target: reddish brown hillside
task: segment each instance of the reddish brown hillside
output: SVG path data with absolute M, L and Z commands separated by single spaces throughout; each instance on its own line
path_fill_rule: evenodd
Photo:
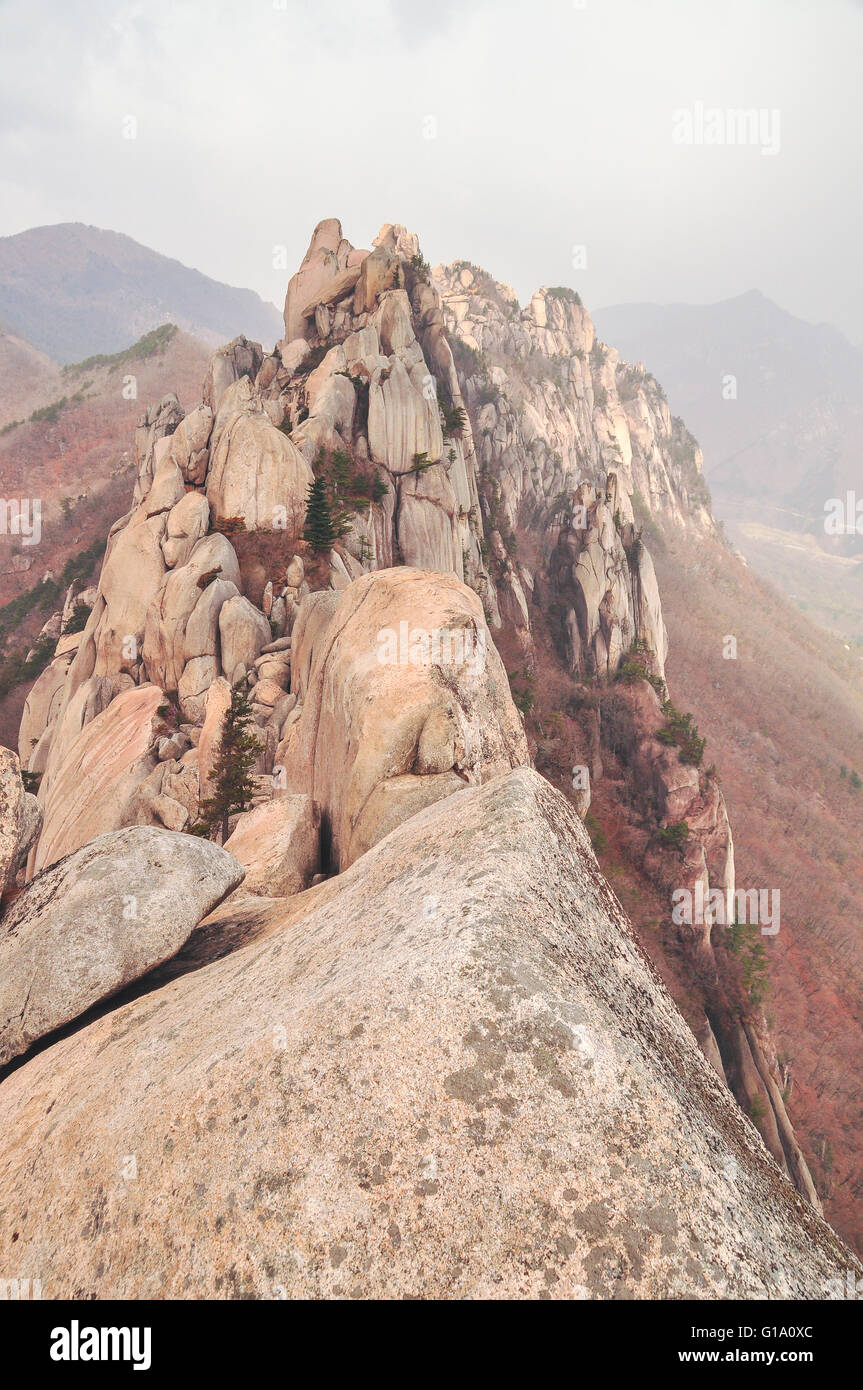
M 691 547 L 673 543 L 663 551 L 653 548 L 670 638 L 669 678 L 679 704 L 693 710 L 708 741 L 706 759 L 717 763 L 734 830 L 738 884 L 781 889 L 781 931 L 768 939 L 771 986 L 767 1007 L 781 1061 L 788 1070 L 788 1107 L 825 1203 L 826 1217 L 859 1249 L 863 1249 L 863 1220 L 860 1207 L 863 1163 L 863 942 L 859 906 L 863 889 L 863 664 L 860 654 L 814 628 L 766 585 L 718 546 Z M 737 660 L 722 659 L 724 637 L 737 636 Z
M 175 392 L 186 409 L 197 401 L 210 350 L 191 336 L 174 331 L 164 335 L 155 350 L 131 351 L 102 362 L 96 361 L 53 374 L 47 369 L 37 383 L 35 376 L 27 403 L 37 416 L 0 434 L 0 498 L 41 500 L 41 539 L 37 545 L 25 546 L 17 536 L 0 534 L 0 608 L 35 587 L 46 573 L 59 577 L 66 562 L 100 540 L 104 541 L 112 524 L 128 508 L 134 484 L 133 435 L 143 410 L 169 392 Z M 35 605 L 0 647 L 0 672 L 11 654 L 32 643 L 50 613 Z M 30 680 L 0 699 L 0 742 L 15 747 L 20 713 Z M 136 377 L 137 399 L 123 395 L 124 378 Z
M 10 422 L 27 418 L 34 409 L 46 403 L 46 399 L 55 399 L 62 395 L 60 387 L 61 369 L 44 354 L 19 337 L 0 330 L 0 430 Z

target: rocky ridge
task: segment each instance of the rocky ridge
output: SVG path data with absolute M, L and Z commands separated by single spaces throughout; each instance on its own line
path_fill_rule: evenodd
M 131 510 L 114 525 L 84 631 L 65 635 L 25 705 L 19 748 L 22 767 L 39 780 L 40 833 L 11 832 L 9 864 L 28 856 L 28 893 L 66 856 L 127 825 L 189 830 L 208 785 L 232 684 L 249 688 L 260 745 L 258 807 L 235 823 L 229 845 L 248 876 L 240 905 L 229 903 L 192 934 L 190 968 L 168 986 L 179 1000 L 210 1013 L 217 977 L 236 982 L 259 935 L 287 940 L 299 919 L 285 900 L 327 874 L 339 877 L 309 889 L 312 919 L 353 882 L 373 933 L 382 894 L 372 871 L 398 843 L 400 872 L 440 803 L 489 807 L 477 789 L 516 785 L 554 828 L 553 840 L 512 872 L 542 884 L 541 862 L 560 853 L 578 869 L 579 893 L 597 869 L 582 834 L 527 781 L 531 749 L 496 647 L 517 649 L 527 668 L 536 662 L 540 632 L 551 632 L 562 668 L 576 684 L 612 685 L 622 705 L 615 738 L 666 830 L 686 819 L 689 831 L 675 883 L 734 889 L 733 843 L 721 789 L 661 738 L 667 640 L 647 535 L 653 520 L 713 532 L 696 445 L 670 416 L 657 383 L 597 343 L 589 317 L 571 291 L 543 290 L 521 311 L 509 289 L 465 263 L 431 273 L 412 234 L 387 224 L 369 252 L 352 248 L 335 218 L 319 224 L 285 301 L 285 337 L 270 352 L 240 337 L 212 357 L 199 404 L 185 412 L 171 395 L 146 412 L 135 435 L 137 481 Z M 654 980 L 658 1011 L 686 1034 L 694 1114 L 714 1113 L 717 1086 L 746 1137 L 746 1165 L 761 1143 L 729 1100 L 727 1085 L 758 1115 L 762 1135 L 780 1167 L 817 1208 L 818 1198 L 783 1105 L 763 1022 L 705 1013 L 699 1039 L 715 1078 L 708 1102 L 695 1043 Z M 644 1278 L 636 1263 L 625 1267 L 638 1296 L 668 1296 L 671 1289 L 765 1288 L 763 1270 L 731 1277 L 723 1260 L 698 1273 L 673 1260 Z M 302 539 L 308 486 L 326 473 L 341 504 L 343 532 L 323 558 Z M 547 1284 L 608 1296 L 619 1276 L 554 1265 Z M 698 971 L 715 972 L 709 927 L 681 933 Z M 159 1286 L 156 1255 L 119 1273 L 112 1288 Z M 588 722 L 584 759 L 591 777 L 603 776 L 600 715 Z M 457 639 L 456 659 L 431 659 L 422 641 L 442 631 Z M 239 1286 L 219 1255 L 203 1283 L 219 1293 Z M 420 1287 L 457 1292 L 451 1268 L 437 1263 Z M 334 1290 L 333 1278 L 294 1271 L 291 1289 Z M 620 933 L 620 914 L 608 895 L 592 925 Z M 514 949 L 527 957 L 545 929 L 538 918 Z M 51 1056 L 88 1045 L 86 1029 L 49 1049 Z M 95 1077 L 92 1112 L 113 1126 Z M 589 781 L 573 799 L 583 817 L 590 806 Z M 744 1212 L 764 1234 L 760 1198 Z M 804 1225 L 816 1242 L 827 1240 L 813 1215 Z M 562 901 L 552 893 L 545 905 L 552 921 Z M 657 1042 L 647 1011 L 637 1025 Z M 531 541 L 531 563 L 520 557 L 523 538 Z M 0 1090 L 14 1107 L 12 1076 Z M 767 1164 L 783 1195 L 792 1188 Z M 519 1259 L 507 1237 L 502 1259 Z M 462 1291 L 485 1288 L 470 1276 Z
M 317 797 L 314 716 L 301 721 L 306 693 L 292 633 L 303 602 L 312 603 L 299 540 L 306 493 L 322 457 L 344 456 L 379 483 L 379 499 L 347 513 L 347 535 L 330 556 L 330 590 L 398 562 L 457 577 L 477 592 L 490 632 L 513 633 L 529 665 L 532 659 L 531 605 L 552 616 L 564 665 L 577 679 L 612 680 L 635 649 L 651 682 L 628 697 L 617 739 L 657 806 L 659 825 L 689 827 L 683 863 L 673 882 L 691 892 L 734 891 L 733 840 L 720 788 L 658 740 L 668 638 L 643 522 L 653 518 L 713 531 L 697 446 L 669 413 L 661 388 L 639 367 L 631 368 L 597 340 L 589 315 L 572 291 L 543 289 L 520 311 L 511 289 L 466 263 L 429 272 L 414 234 L 385 225 L 372 252 L 356 251 L 334 218 L 319 224 L 285 299 L 285 336 L 272 353 L 239 338 L 211 358 L 201 403 L 185 414 L 174 396 L 148 411 L 136 433 L 137 480 L 133 510 L 113 527 L 96 599 L 73 656 L 68 638 L 27 699 L 18 750 L 31 772 L 40 773 L 45 828 L 29 864 L 34 872 L 113 826 L 143 821 L 182 831 L 193 821 L 203 782 L 199 744 L 211 693 L 220 719 L 219 680 L 249 679 L 262 743 L 261 776 L 287 765 L 294 789 Z M 350 829 L 365 848 L 401 814 L 449 791 L 466 772 L 460 749 L 477 742 L 464 704 L 454 725 L 438 692 L 432 702 L 443 747 L 413 742 L 405 765 L 363 792 L 366 828 Z M 702 1028 L 711 1056 L 724 1056 L 741 1101 L 757 1113 L 772 1151 L 814 1201 L 816 1194 L 784 1113 L 776 1115 L 777 1078 L 764 1077 L 738 1022 L 721 1009 Z M 410 608 L 393 607 L 389 620 L 425 625 L 435 586 L 427 582 Z M 710 924 L 681 934 L 701 970 L 712 971 Z M 532 571 L 515 555 L 517 529 L 538 537 L 540 567 Z M 599 722 L 584 761 L 593 776 L 601 771 Z M 268 535 L 280 542 L 276 565 L 255 540 Z M 79 791 L 84 764 L 101 769 L 82 798 Z M 338 758 L 345 732 L 319 741 Z M 318 628 L 321 618 L 303 614 L 296 633 Z M 669 887 L 667 865 L 658 863 L 663 888 Z M 333 836 L 337 863 L 344 831 Z M 387 731 L 380 757 L 390 759 Z

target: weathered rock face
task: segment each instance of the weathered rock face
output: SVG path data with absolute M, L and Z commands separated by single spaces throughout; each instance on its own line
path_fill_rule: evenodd
M 213 422 L 213 414 L 209 406 L 202 404 L 184 417 L 177 427 L 172 437 L 170 456 L 181 472 L 185 482 L 195 485 L 202 483 L 206 475 L 208 460 L 208 444 Z
M 288 438 L 273 425 L 253 391 L 248 377 L 242 377 L 224 394 L 214 429 L 207 480 L 207 497 L 214 519 L 242 517 L 247 530 L 284 528 L 287 516 L 301 515 L 313 474 L 304 456 Z
M 155 765 L 159 707 L 164 703 L 164 695 L 159 687 L 148 685 L 127 690 L 87 723 L 69 743 L 50 781 L 47 772 L 39 793 L 45 823 L 36 848 L 32 868 L 35 873 L 77 849 L 95 837 L 134 822 L 137 791 Z
M 660 386 L 643 368 L 620 363 L 616 352 L 598 341 L 589 314 L 573 290 L 541 288 L 521 310 L 513 291 L 477 267 L 462 263 L 434 269 L 431 280 L 440 297 L 447 333 L 473 355 L 465 366 L 463 391 L 479 423 L 477 452 L 480 463 L 492 471 L 499 485 L 502 511 L 511 526 L 529 521 L 546 522 L 583 481 L 602 489 L 610 471 L 617 475 L 622 496 L 638 497 L 652 514 L 685 524 L 693 530 L 713 530 L 708 495 L 701 476 L 701 454 L 680 421 L 673 420 Z
M 238 587 L 240 579 L 239 566 L 231 544 L 223 535 L 216 533 L 199 540 L 192 550 L 188 560 L 181 568 L 168 572 L 148 612 L 142 654 L 146 670 L 153 680 L 167 690 L 177 690 L 185 667 L 185 636 L 188 623 L 202 595 L 202 585 L 209 575 Z
M 247 340 L 244 336 L 240 336 L 212 355 L 203 391 L 204 399 L 203 404 L 205 411 L 209 411 L 211 417 L 216 415 L 226 393 L 233 383 L 244 377 L 254 377 L 261 368 L 263 355 L 260 344 Z M 208 442 L 203 433 L 204 419 L 199 416 L 196 425 L 200 427 L 195 440 L 199 450 L 203 450 Z
M 24 791 L 18 758 L 11 750 L 0 748 L 0 895 L 13 873 L 18 855 L 19 844 L 24 826 Z
M 636 638 L 647 648 L 651 673 L 664 679 L 667 639 L 652 560 L 631 522 L 623 522 L 619 511 L 611 512 L 611 486 L 598 498 L 590 484 L 581 484 L 574 494 L 573 514 L 560 529 L 556 546 L 549 560 L 549 577 L 560 618 L 567 666 L 574 673 L 604 677 L 613 677 Z
M 42 810 L 35 795 L 25 791 L 23 800 L 21 830 L 19 836 L 17 851 L 12 867 L 13 874 L 17 874 L 25 868 L 29 852 L 36 842 L 42 830 L 43 820 Z
M 368 432 L 372 458 L 399 476 L 409 472 L 418 454 L 425 454 L 431 462 L 438 462 L 441 456 L 443 443 L 436 398 L 427 401 L 422 392 L 422 380 L 428 374 L 426 368 L 421 374 L 418 390 L 407 368 L 397 355 L 393 354 L 394 360 L 372 377 L 369 401 Z M 405 309 L 402 339 L 413 339 L 413 331 L 409 314 Z M 425 364 L 421 359 L 416 365 L 422 368 Z
M 197 768 L 199 783 L 199 796 L 202 801 L 212 793 L 212 774 L 220 748 L 222 728 L 225 715 L 231 704 L 231 686 L 225 678 L 219 677 L 209 686 L 205 699 L 205 715 L 198 746 Z
M 272 897 L 288 896 L 304 891 L 320 868 L 320 813 L 309 797 L 298 795 L 286 795 L 277 797 L 240 816 L 233 832 L 225 844 L 225 849 L 236 858 L 246 871 L 244 886 L 246 892 Z
M 196 543 L 206 535 L 209 525 L 210 511 L 205 497 L 196 492 L 185 493 L 168 514 L 165 535 L 162 541 L 162 550 L 166 566 L 170 568 L 185 564 Z
M 6 1203 L 2 1242 L 15 1237 L 15 1268 L 42 1277 L 44 1297 L 113 1297 L 736 1298 L 824 1298 L 858 1263 L 776 1168 L 641 955 L 571 808 L 536 774 L 524 769 L 429 808 L 390 835 L 341 876 L 295 899 L 248 912 L 249 945 L 123 1006 L 31 1059 L 0 1086 L 0 1182 Z M 123 1179 L 124 1155 L 135 1155 L 136 1180 Z M 81 1212 L 99 1211 L 80 1238 Z M 231 927 L 227 905 L 212 920 Z
M 284 310 L 285 330 L 285 342 L 289 344 L 308 335 L 316 306 L 330 304 L 343 293 L 353 290 L 359 276 L 358 256 L 342 235 L 341 223 L 338 219 L 332 218 L 320 222 L 315 229 L 307 252 L 300 269 L 289 283 Z
M 18 751 L 22 766 L 40 772 L 44 770 L 44 762 L 36 768 L 31 762 L 34 751 L 48 728 L 53 722 L 63 701 L 66 679 L 74 651 L 68 651 L 55 657 L 37 679 L 27 695 L 19 728 Z
M 261 612 L 243 596 L 239 595 L 227 600 L 221 607 L 219 613 L 219 631 L 223 666 L 230 679 L 241 665 L 245 671 L 252 668 L 263 647 L 269 642 L 272 636 L 268 622 Z
M 0 1067 L 36 1042 L 177 952 L 200 920 L 244 879 L 243 869 L 228 853 L 207 841 L 148 827 L 135 827 L 100 836 L 35 878 L 0 919 Z
M 42 811 L 34 795 L 24 790 L 19 760 L 11 750 L 0 746 L 0 912 L 4 893 L 13 891 L 26 864 L 28 853 L 40 833 L 42 825 Z
M 172 435 L 176 431 L 183 419 L 183 411 L 176 395 L 169 393 L 158 404 L 151 407 L 145 412 L 135 432 L 135 455 L 138 474 L 134 498 L 135 506 L 150 492 L 154 476 L 156 445 L 163 439 Z
M 405 563 L 458 574 L 482 595 L 490 620 L 497 622 L 494 590 L 482 556 L 482 527 L 471 428 L 466 416 L 457 417 L 464 404 L 450 348 L 443 331 L 439 296 L 421 267 L 417 239 L 400 227 L 384 226 L 371 253 L 352 249 L 334 220 L 317 227 L 304 264 L 290 284 L 286 304 L 286 339 L 279 347 L 281 370 L 260 374 L 255 383 L 266 411 L 283 430 L 291 423 L 290 438 L 312 463 L 321 449 L 343 451 L 375 469 L 388 494 L 367 513 L 354 518 L 356 543 L 351 552 L 364 568 L 387 568 L 398 555 Z M 456 414 L 442 415 L 442 399 Z M 317 364 L 309 371 L 311 352 Z
M 330 838 L 332 862 L 344 869 L 396 824 L 428 801 L 450 794 L 455 785 L 482 782 L 529 760 L 524 730 L 510 694 L 506 674 L 488 633 L 479 597 L 454 578 L 400 567 L 357 580 L 345 591 L 324 632 L 314 632 L 315 651 L 299 717 L 277 755 L 290 790 L 304 792 L 320 804 Z M 298 670 L 309 669 L 299 635 L 293 657 Z
M 169 519 L 184 497 L 182 477 L 176 464 L 167 456 L 158 464 L 152 487 L 126 526 L 117 533 L 107 555 L 100 580 L 100 593 L 106 605 L 105 613 L 94 636 L 97 648 L 96 674 L 114 674 L 114 670 L 134 670 L 137 653 L 130 658 L 123 653 L 124 640 L 131 635 L 140 649 L 148 613 L 165 575 L 167 557 L 163 554 L 163 544 Z

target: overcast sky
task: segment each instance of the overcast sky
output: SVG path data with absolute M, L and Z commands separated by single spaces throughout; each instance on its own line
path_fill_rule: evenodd
M 857 0 L 622 0 L 361 0 L 155 0 L 126 4 L 103 0 L 0 0 L 0 235 L 45 223 L 80 221 L 121 231 L 220 280 L 255 289 L 278 304 L 318 219 L 337 215 L 354 245 L 368 245 L 383 221 L 400 221 L 419 233 L 428 260 L 471 259 L 514 286 L 523 302 L 540 283 L 574 285 L 590 308 L 630 300 L 705 302 L 757 288 L 803 318 L 833 322 L 857 342 L 863 340 L 861 136 L 863 132 L 863 5 Z M 768 112 L 763 141 L 751 144 L 676 143 L 685 111 L 694 113 L 699 102 L 708 110 L 754 108 Z M 273 247 L 286 246 L 288 270 L 273 267 Z

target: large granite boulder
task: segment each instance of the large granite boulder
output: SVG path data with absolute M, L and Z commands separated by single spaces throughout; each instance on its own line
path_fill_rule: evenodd
M 304 608 L 327 612 L 315 595 L 303 601 L 295 630 L 291 659 L 304 695 L 303 709 L 289 740 L 277 751 L 277 762 L 284 765 L 288 790 L 309 794 L 320 806 L 330 827 L 332 862 L 343 870 L 397 822 L 397 804 L 403 802 L 403 820 L 422 804 L 450 793 L 457 784 L 479 783 L 530 760 L 522 722 L 513 703 L 505 670 L 488 632 L 480 598 L 454 577 L 402 567 L 366 575 L 347 586 L 322 636 L 318 622 L 304 623 Z M 310 672 L 303 649 L 307 631 L 316 651 Z
M 267 618 L 245 597 L 239 594 L 230 598 L 220 607 L 218 622 L 220 639 L 222 667 L 227 677 L 233 680 L 233 673 L 241 666 L 251 670 L 262 649 L 272 640 L 272 633 Z
M 282 530 L 303 516 L 306 496 L 314 473 L 303 455 L 286 435 L 273 425 L 254 393 L 248 378 L 243 378 L 226 392 L 213 431 L 206 488 L 207 498 L 214 520 L 241 517 L 247 530 L 268 529 Z
M 359 265 L 368 252 L 356 253 L 343 236 L 340 221 L 334 217 L 320 221 L 314 231 L 307 251 L 300 268 L 289 282 L 284 309 L 285 342 L 289 344 L 309 334 L 311 317 L 317 304 L 329 302 L 331 297 L 340 293 L 346 294 L 353 288 L 359 276 Z
M 159 711 L 166 701 L 162 689 L 151 684 L 123 691 L 67 741 L 62 740 L 62 755 L 43 781 L 39 794 L 44 822 L 31 867 L 36 873 L 96 837 L 135 821 L 137 791 L 158 762 L 157 745 L 160 730 L 165 731 Z
M 177 952 L 201 919 L 244 879 L 244 869 L 227 852 L 205 840 L 151 827 L 133 827 L 100 836 L 32 880 L 0 919 L 0 1066 L 25 1051 L 35 1041 L 81 1015 L 90 1006 L 106 998 Z
M 300 795 L 282 795 L 265 802 L 238 817 L 235 827 L 224 847 L 245 869 L 244 891 L 269 897 L 288 896 L 305 890 L 320 867 L 320 813 L 309 797 Z

